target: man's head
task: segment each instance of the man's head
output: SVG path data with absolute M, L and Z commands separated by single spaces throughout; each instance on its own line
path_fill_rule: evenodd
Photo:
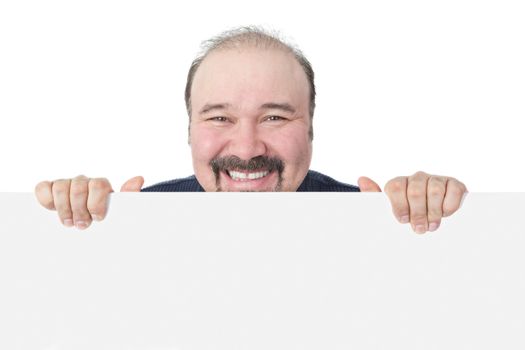
M 313 132 L 312 121 L 315 105 L 315 88 L 311 66 L 301 53 L 276 37 L 256 28 L 242 28 L 227 32 L 205 43 L 205 50 L 193 63 L 189 71 L 186 89 L 186 103 L 190 119 L 189 130 L 189 141 L 192 151 L 194 171 L 198 181 L 206 191 L 295 191 L 306 176 L 311 161 Z

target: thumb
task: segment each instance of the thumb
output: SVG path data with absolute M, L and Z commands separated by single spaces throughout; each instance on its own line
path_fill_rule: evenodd
M 141 176 L 137 176 L 130 179 L 123 184 L 120 190 L 122 192 L 139 192 L 141 189 L 144 183 L 144 178 Z
M 369 178 L 363 176 L 358 179 L 358 185 L 362 193 L 363 192 L 381 192 L 381 189 L 379 185 L 375 182 Z

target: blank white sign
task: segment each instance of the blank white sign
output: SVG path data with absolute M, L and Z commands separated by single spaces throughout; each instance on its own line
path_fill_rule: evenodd
M 525 193 L 470 193 L 457 213 L 443 221 L 439 231 L 419 235 L 395 220 L 385 194 L 345 193 L 112 193 L 108 218 L 84 231 L 62 227 L 55 213 L 41 208 L 31 193 L 0 193 L 0 349 L 178 349 L 182 350 L 235 349 L 525 349 L 525 232 L 523 220 Z

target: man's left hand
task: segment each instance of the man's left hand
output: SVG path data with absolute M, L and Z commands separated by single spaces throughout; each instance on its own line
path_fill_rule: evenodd
M 410 222 L 413 230 L 417 233 L 421 234 L 430 231 L 435 231 L 440 225 L 442 217 L 446 217 L 451 215 L 458 210 L 465 195 L 468 191 L 465 185 L 461 182 L 454 178 L 445 176 L 431 175 L 420 171 L 410 176 L 402 176 L 389 180 L 385 186 L 385 191 L 391 202 L 393 212 L 399 222 L 404 223 Z M 358 182 L 361 192 L 381 192 L 379 185 L 369 178 L 365 177 L 359 177 Z

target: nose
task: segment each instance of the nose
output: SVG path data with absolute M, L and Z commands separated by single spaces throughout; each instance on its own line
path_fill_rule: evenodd
M 230 155 L 234 155 L 245 161 L 258 156 L 265 155 L 267 149 L 266 145 L 260 136 L 256 126 L 247 123 L 243 125 L 238 125 L 231 135 L 228 146 L 228 152 Z

